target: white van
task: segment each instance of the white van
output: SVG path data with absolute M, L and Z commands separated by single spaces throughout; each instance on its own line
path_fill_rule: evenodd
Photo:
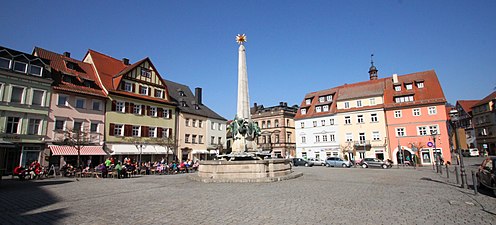
M 476 148 L 471 148 L 473 149 L 469 149 L 469 156 L 473 156 L 478 157 L 479 155 L 479 150 Z

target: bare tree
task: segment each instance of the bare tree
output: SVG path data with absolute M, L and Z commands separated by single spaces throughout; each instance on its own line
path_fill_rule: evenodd
M 77 150 L 77 168 L 80 168 L 80 161 L 81 149 L 85 146 L 91 145 L 92 143 L 90 136 L 88 131 L 84 130 L 84 131 L 77 129 L 70 129 L 72 130 L 65 131 L 63 142 L 64 145 L 67 145 L 72 147 Z
M 166 159 L 168 164 L 169 158 L 169 150 L 173 151 L 172 152 L 173 158 L 174 160 L 176 157 L 175 151 L 176 152 L 178 148 L 178 143 L 176 139 L 175 135 L 169 135 L 169 136 L 158 138 L 156 143 L 161 146 L 165 147 L 166 151 Z

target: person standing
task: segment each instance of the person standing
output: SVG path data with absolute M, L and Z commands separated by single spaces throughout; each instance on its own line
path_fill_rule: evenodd
M 115 169 L 117 172 L 118 179 L 121 179 L 122 173 L 122 167 L 120 163 L 121 162 L 117 162 L 116 167 L 115 165 Z

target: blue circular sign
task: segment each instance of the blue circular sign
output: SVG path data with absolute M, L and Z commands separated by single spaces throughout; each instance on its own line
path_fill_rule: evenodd
M 427 145 L 429 147 L 433 147 L 433 142 L 428 142 Z

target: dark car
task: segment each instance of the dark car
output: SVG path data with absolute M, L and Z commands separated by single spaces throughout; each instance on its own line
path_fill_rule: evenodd
M 490 189 L 496 197 L 496 156 L 492 156 L 485 159 L 482 163 L 477 172 L 478 183 L 479 185 L 481 184 L 486 188 Z
M 351 163 L 348 161 L 346 161 L 338 157 L 328 157 L 325 163 L 327 167 L 342 167 L 346 168 L 347 167 L 351 167 Z
M 299 166 L 312 167 L 313 165 L 313 163 L 302 158 L 293 158 L 292 161 L 292 165 L 295 166 Z
M 371 158 L 364 158 L 364 159 L 360 161 L 359 165 L 363 167 L 363 168 L 374 167 L 380 167 L 384 169 L 386 169 L 392 167 L 392 166 L 389 162 L 380 160 L 381 159 Z

